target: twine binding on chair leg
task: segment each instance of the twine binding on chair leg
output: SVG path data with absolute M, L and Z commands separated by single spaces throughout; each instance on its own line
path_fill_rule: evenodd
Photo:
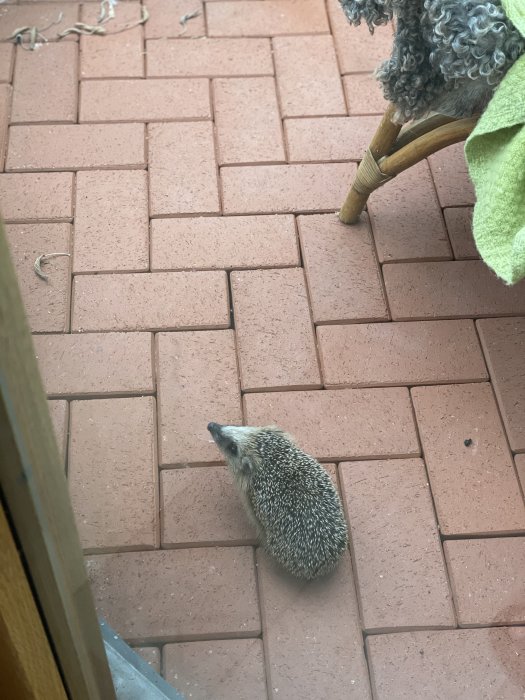
M 362 195 L 367 196 L 385 182 L 389 181 L 393 177 L 383 173 L 373 156 L 369 147 L 366 151 L 357 171 L 356 177 L 352 187 L 355 191 Z

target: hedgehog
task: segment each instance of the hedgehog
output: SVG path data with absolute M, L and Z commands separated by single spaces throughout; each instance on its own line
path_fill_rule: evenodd
M 314 458 L 301 451 L 290 436 L 276 427 L 244 427 L 220 425 L 212 422 L 207 427 L 232 472 L 249 518 L 255 526 L 261 544 L 270 555 L 295 577 L 310 580 L 328 573 L 335 568 L 348 543 L 347 527 L 339 497 L 328 474 Z

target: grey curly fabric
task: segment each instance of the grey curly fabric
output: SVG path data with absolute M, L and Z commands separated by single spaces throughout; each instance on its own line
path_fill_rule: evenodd
M 482 111 L 489 101 L 496 87 L 512 64 L 525 52 L 525 41 L 506 16 L 499 0 L 339 0 L 349 22 L 357 26 L 364 20 L 372 33 L 376 26 L 388 23 L 395 16 L 396 30 L 391 57 L 377 69 L 376 76 L 382 84 L 385 98 L 396 106 L 396 119 L 401 123 L 424 116 L 430 112 L 437 112 L 453 117 L 465 117 Z

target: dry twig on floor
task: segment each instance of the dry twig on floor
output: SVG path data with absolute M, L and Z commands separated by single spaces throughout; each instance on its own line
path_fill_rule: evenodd
M 57 257 L 70 257 L 70 253 L 51 253 L 49 254 L 43 254 L 37 257 L 35 261 L 33 266 L 34 270 L 38 277 L 46 281 L 48 280 L 48 276 L 41 270 L 41 265 L 47 262 L 51 259 Z
M 63 18 L 63 14 L 61 11 L 56 20 L 51 22 L 45 27 L 39 29 L 37 26 L 26 26 L 15 29 L 8 39 L 21 46 L 24 50 L 33 51 L 37 46 L 39 38 L 44 44 L 48 41 L 43 32 L 60 23 Z M 28 35 L 28 41 L 24 43 L 24 36 Z
M 183 29 L 179 32 L 179 36 L 183 35 L 187 30 L 187 25 L 188 21 L 197 17 L 201 15 L 200 9 L 199 11 L 198 9 L 192 12 L 188 13 L 181 16 L 179 22 Z
M 91 25 L 81 22 L 75 23 L 73 27 L 68 28 L 57 34 L 57 38 L 61 39 L 71 34 L 84 35 L 96 35 L 105 36 L 118 34 L 144 24 L 148 21 L 150 14 L 145 6 L 141 6 L 141 18 L 135 22 L 127 24 L 120 28 L 113 31 L 109 31 L 101 25 L 115 18 L 114 6 L 116 5 L 115 0 L 102 0 L 100 13 L 97 25 Z

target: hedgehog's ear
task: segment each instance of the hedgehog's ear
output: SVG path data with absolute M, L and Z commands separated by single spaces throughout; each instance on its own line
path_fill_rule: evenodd
M 241 471 L 243 475 L 247 476 L 251 476 L 254 470 L 253 468 L 254 466 L 251 459 L 249 457 L 245 456 L 242 458 L 241 465 Z

